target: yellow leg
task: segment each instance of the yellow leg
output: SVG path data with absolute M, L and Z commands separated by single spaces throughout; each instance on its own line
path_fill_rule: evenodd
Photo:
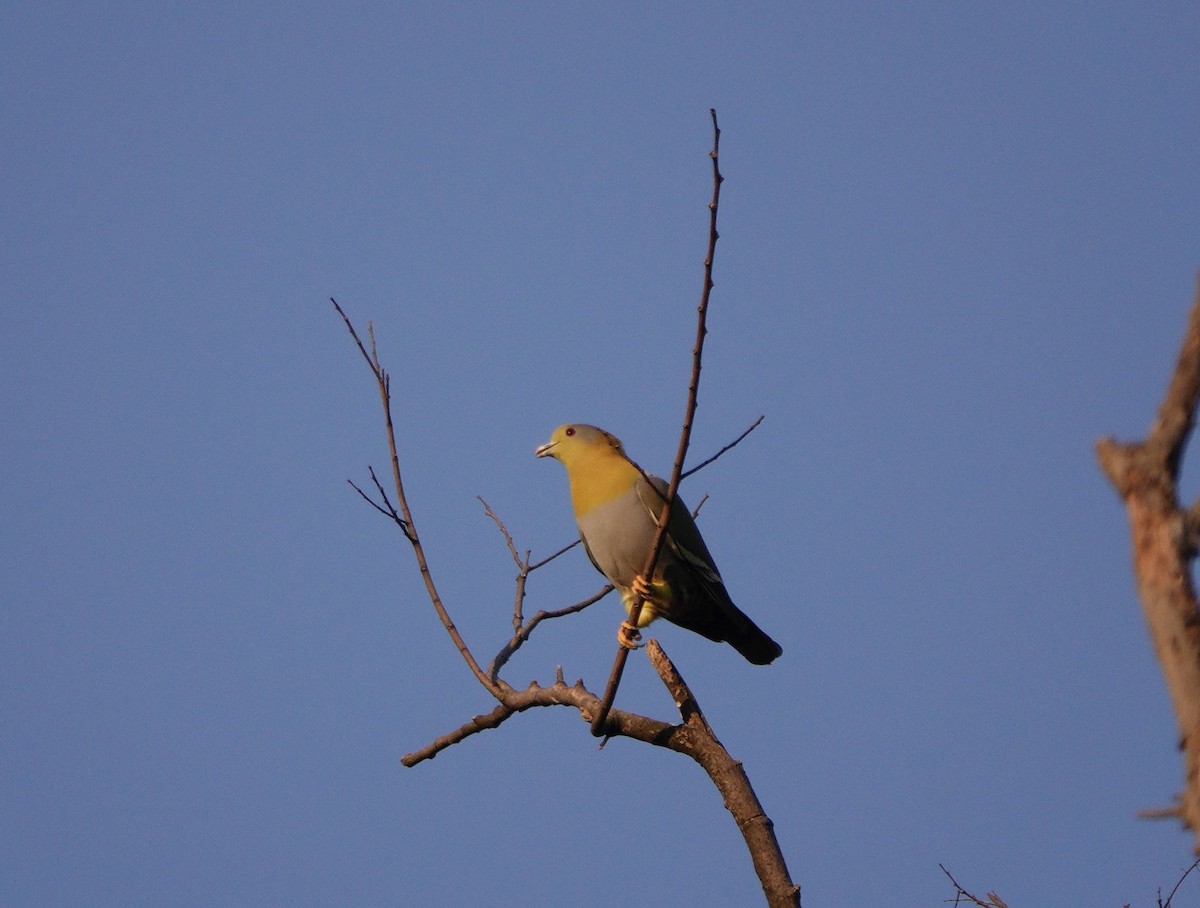
M 653 590 L 649 582 L 640 574 L 637 574 L 631 583 L 630 588 L 637 595 L 644 599 L 649 600 L 653 600 Z
M 640 631 L 628 621 L 623 621 L 619 627 L 617 634 L 617 638 L 620 645 L 627 649 L 638 649 L 642 645 L 638 642 L 641 638 Z

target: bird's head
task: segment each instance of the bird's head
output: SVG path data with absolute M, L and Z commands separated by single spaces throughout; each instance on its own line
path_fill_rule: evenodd
M 626 458 L 621 442 L 610 433 L 597 427 L 585 424 L 566 424 L 555 429 L 549 441 L 536 449 L 535 453 L 537 457 L 553 457 L 568 467 L 590 457 L 610 455 L 614 452 L 622 458 Z

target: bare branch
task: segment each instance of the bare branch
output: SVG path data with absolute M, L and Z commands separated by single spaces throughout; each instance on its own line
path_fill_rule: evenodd
M 1150 433 L 1144 442 L 1122 443 L 1106 437 L 1095 446 L 1100 465 L 1126 505 L 1131 530 L 1134 570 L 1142 609 L 1169 692 L 1178 725 L 1180 746 L 1184 753 L 1184 785 L 1179 807 L 1182 824 L 1195 832 L 1194 847 L 1200 853 L 1200 612 L 1190 566 L 1196 552 L 1197 510 L 1180 508 L 1176 485 L 1181 457 L 1194 426 L 1196 405 L 1200 400 L 1200 295 L 1199 291 L 1173 373 Z
M 1200 400 L 1200 291 L 1198 291 L 1197 302 L 1191 313 L 1187 330 L 1168 389 L 1145 445 L 1162 461 L 1172 481 L 1177 479 L 1182 455 L 1195 423 L 1197 404 Z
M 347 482 L 367 503 L 389 519 L 396 520 L 397 516 L 394 511 L 391 511 L 381 506 L 371 498 L 356 484 L 351 480 L 347 478 Z
M 536 570 L 549 563 L 577 546 L 581 544 L 582 539 L 576 539 L 540 561 L 530 565 L 530 571 Z
M 510 553 L 517 566 L 523 570 L 527 569 L 527 565 L 521 558 L 518 553 L 511 535 L 503 522 L 494 511 L 485 499 L 477 495 L 476 498 L 483 506 L 485 510 L 485 514 L 496 524 L 503 536 Z
M 577 613 L 590 606 L 613 590 L 612 585 L 606 585 L 596 594 L 571 606 L 551 611 L 539 611 L 527 624 L 523 623 L 523 606 L 528 575 L 574 546 L 567 546 L 535 565 L 529 563 L 530 553 L 526 552 L 523 558 L 519 553 L 514 542 L 504 523 L 484 499 L 476 496 L 484 506 L 486 515 L 492 519 L 503 535 L 512 558 L 518 569 L 515 587 L 513 618 L 514 635 L 495 657 L 488 669 L 489 677 L 496 679 L 501 668 L 530 636 L 534 628 L 544 620 L 557 618 Z
M 442 750 L 478 732 L 497 727 L 511 715 L 536 707 L 569 706 L 578 710 L 585 721 L 589 721 L 599 707 L 600 700 L 584 687 L 581 681 L 569 687 L 559 678 L 552 685 L 543 687 L 533 682 L 524 691 L 505 687 L 497 695 L 501 705 L 486 716 L 477 716 L 454 731 L 439 738 L 425 747 L 402 757 L 403 765 L 410 767 L 435 756 Z M 612 710 L 609 719 L 613 736 L 623 736 L 666 747 L 677 727 L 663 722 L 620 710 Z
M 670 693 L 684 723 L 694 723 L 715 741 L 715 735 L 704 716 L 696 699 L 672 662 L 656 639 L 651 638 L 646 645 L 647 656 Z
M 377 378 L 380 378 L 380 372 L 378 364 L 366 350 L 353 325 L 346 314 L 342 309 L 335 299 L 331 297 L 330 300 L 337 312 L 341 317 L 364 359 L 375 374 Z
M 719 146 L 720 132 L 715 109 L 710 109 L 714 138 L 712 152 L 713 192 L 709 207 L 709 240 L 704 266 L 704 283 L 697 311 L 697 324 L 692 367 L 684 419 L 681 429 L 679 444 L 668 487 L 667 498 L 658 520 L 658 527 L 641 575 L 651 579 L 667 533 L 672 507 L 676 497 L 689 444 L 697 404 L 704 340 L 707 333 L 706 318 L 710 294 L 713 286 L 712 274 L 716 243 L 718 239 L 717 220 L 721 185 L 723 181 L 719 168 Z M 592 734 L 604 737 L 606 730 L 605 721 L 616 695 L 628 656 L 629 650 L 622 645 L 617 652 L 606 689 L 602 706 L 592 723 Z M 628 616 L 629 624 L 637 628 L 643 602 L 634 600 Z
M 770 819 L 765 813 L 740 762 L 734 759 L 717 739 L 690 689 L 656 640 L 650 639 L 645 647 L 648 657 L 673 698 L 684 721 L 667 746 L 690 757 L 700 764 L 719 790 L 746 843 L 769 906 L 798 908 L 800 890 L 792 881 Z
M 742 767 L 717 740 L 690 689 L 656 640 L 650 639 L 645 647 L 651 662 L 676 703 L 684 722 L 676 725 L 611 708 L 607 717 L 609 737 L 627 737 L 684 754 L 699 764 L 713 780 L 744 837 L 771 908 L 799 908 L 799 888 L 792 883 L 770 819 L 765 815 Z M 593 722 L 602 702 L 579 681 L 568 687 L 559 668 L 553 685 L 543 687 L 534 682 L 523 691 L 505 687 L 498 696 L 501 704 L 488 715 L 475 716 L 460 727 L 401 759 L 408 768 L 430 759 L 448 747 L 482 731 L 495 728 L 515 714 L 534 707 L 569 706 L 578 710 L 583 720 Z
M 375 376 L 385 420 L 387 438 L 392 468 L 393 483 L 402 527 L 414 553 L 429 598 L 439 618 L 468 667 L 484 687 L 498 697 L 501 691 L 498 683 L 484 672 L 467 646 L 444 605 L 435 585 L 405 494 L 401 476 L 391 408 L 390 378 L 379 362 L 373 329 L 369 330 L 373 353 L 368 354 L 354 326 L 336 301 L 330 299 Z M 389 507 L 392 507 L 372 469 L 371 475 Z
M 356 484 L 351 480 L 346 480 L 356 492 L 369 504 L 385 516 L 394 521 L 409 540 L 413 541 L 410 529 L 390 501 L 385 490 L 379 481 L 372 467 L 368 466 L 368 470 L 378 492 L 385 503 L 386 507 L 380 505 L 371 498 Z
M 528 563 L 529 551 L 523 560 L 519 554 L 511 536 L 503 522 L 486 501 L 480 496 L 475 496 L 483 505 L 487 516 L 491 518 L 503 535 L 511 557 L 518 568 L 515 587 L 512 624 L 515 632 L 520 632 L 523 621 L 523 607 L 527 579 L 529 574 L 529 568 Z M 489 669 L 489 676 L 496 678 L 495 671 Z
M 940 868 L 954 886 L 956 890 L 953 904 L 957 906 L 964 903 L 977 906 L 981 908 L 1007 908 L 1006 903 L 994 892 L 988 892 L 986 900 L 980 899 L 963 888 L 943 865 L 939 863 Z
M 1139 819 L 1155 820 L 1170 819 L 1178 820 L 1183 818 L 1182 808 L 1177 804 L 1171 807 L 1155 808 L 1149 808 L 1139 809 L 1136 814 Z
M 708 466 L 737 445 L 760 425 L 766 416 L 761 414 L 752 424 L 733 441 L 723 447 L 712 456 L 686 471 L 682 474 L 681 479 L 685 479 Z
M 1166 901 L 1162 902 L 1161 894 L 1157 901 L 1158 908 L 1170 908 L 1175 895 L 1184 881 L 1200 864 L 1200 859 L 1197 859 L 1185 870 L 1173 888 Z
M 543 621 L 563 617 L 580 612 L 599 601 L 615 588 L 607 583 L 596 594 L 572 605 L 558 610 L 548 611 L 542 610 L 535 614 L 528 623 L 518 627 L 515 634 L 505 645 L 494 659 L 488 669 L 489 676 L 496 678 L 500 670 L 517 650 L 528 640 L 535 627 Z
M 469 737 L 482 731 L 496 728 L 517 712 L 516 710 L 501 703 L 491 713 L 474 717 L 468 722 L 451 732 L 436 739 L 428 745 L 418 750 L 405 755 L 401 759 L 402 765 L 410 768 L 426 760 L 430 760 L 443 750 Z

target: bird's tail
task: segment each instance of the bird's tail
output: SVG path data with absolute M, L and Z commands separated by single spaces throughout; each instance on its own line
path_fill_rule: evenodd
M 753 664 L 760 665 L 767 665 L 782 654 L 782 647 L 750 620 L 745 618 L 745 627 L 739 627 L 736 633 L 731 634 L 725 638 L 743 657 Z

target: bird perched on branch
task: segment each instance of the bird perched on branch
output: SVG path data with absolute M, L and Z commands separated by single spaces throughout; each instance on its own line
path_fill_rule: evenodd
M 617 636 L 623 646 L 632 647 L 640 636 L 638 629 L 660 617 L 717 642 L 728 642 L 752 664 L 768 664 L 782 653 L 782 649 L 732 602 L 710 554 L 688 509 L 677 497 L 671 513 L 667 535 L 650 581 L 642 576 L 669 488 L 661 478 L 644 475 L 625 453 L 620 441 L 614 435 L 588 424 L 566 424 L 556 429 L 548 442 L 536 449 L 536 456 L 557 458 L 567 469 L 573 507 L 582 542 L 593 565 L 620 591 L 628 614 L 637 598 L 644 600 L 636 626 L 624 621 Z

